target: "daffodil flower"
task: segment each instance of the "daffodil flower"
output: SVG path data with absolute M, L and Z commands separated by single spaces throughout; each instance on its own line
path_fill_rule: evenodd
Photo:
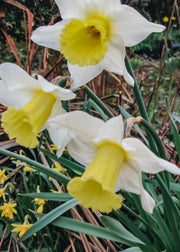
M 8 134 L 10 139 L 16 138 L 16 141 L 23 146 L 31 148 L 35 148 L 37 144 L 37 137 L 38 133 L 46 127 L 46 121 L 50 118 L 58 114 L 65 113 L 63 109 L 61 104 L 61 100 L 68 100 L 74 98 L 75 94 L 71 91 L 57 86 L 52 84 L 39 75 L 37 80 L 30 76 L 22 69 L 18 66 L 14 64 L 10 63 L 4 63 L 0 65 L 0 78 L 2 79 L 0 82 L 0 103 L 8 107 L 7 111 L 3 113 L 1 120 L 2 122 L 2 126 L 7 134 Z
M 5 174 L 5 169 L 1 170 L 0 171 L 0 184 L 3 184 L 4 182 L 7 178 L 7 176 Z
M 14 227 L 15 227 L 12 231 L 12 232 L 16 232 L 20 234 L 18 236 L 21 238 L 24 234 L 33 224 L 30 224 L 28 220 L 28 215 L 26 215 L 24 221 L 24 223 L 22 224 L 10 224 Z M 36 235 L 35 233 L 34 235 Z
M 24 223 L 22 224 L 10 224 L 14 227 L 15 227 L 12 231 L 12 232 L 16 232 L 20 234 L 18 236 L 21 238 L 24 234 L 33 224 L 26 223 L 28 224 Z
M 69 132 L 70 140 L 67 145 L 67 149 L 69 153 L 73 158 L 86 167 L 84 174 L 80 177 L 75 177 L 68 183 L 67 188 L 71 196 L 78 200 L 81 205 L 87 208 L 92 208 L 93 211 L 99 210 L 99 211 L 108 213 L 114 209 L 119 209 L 123 199 L 121 195 L 114 193 L 123 190 L 140 195 L 142 207 L 151 214 L 155 205 L 155 201 L 143 187 L 142 180 L 142 172 L 153 174 L 165 170 L 175 174 L 180 174 L 180 169 L 173 164 L 158 157 L 153 153 L 139 140 L 135 138 L 123 138 L 124 129 L 122 117 L 118 116 L 110 119 L 106 122 L 80 111 L 74 111 L 57 117 L 50 120 L 51 127 L 57 128 L 60 127 L 67 127 Z M 57 147 L 58 145 L 57 138 L 52 138 Z
M 125 55 L 125 47 L 130 47 L 135 45 L 144 40 L 147 36 L 153 32 L 162 32 L 165 28 L 164 26 L 155 24 L 148 21 L 133 8 L 123 4 L 118 0 L 83 0 L 54 0 L 59 8 L 63 20 L 53 25 L 45 26 L 40 27 L 33 32 L 31 39 L 37 44 L 51 48 L 61 52 L 68 61 L 69 70 L 73 81 L 72 88 L 76 88 L 85 84 L 105 70 L 119 74 L 124 76 L 125 80 L 132 85 L 134 84 L 133 78 L 128 73 L 124 63 Z
M 5 203 L 6 201 L 6 200 L 4 192 L 6 188 L 4 187 L 5 188 L 0 188 L 0 199 L 2 197 Z
M 0 207 L 0 211 L 2 211 L 1 216 L 1 217 L 5 216 L 6 217 L 10 217 L 8 218 L 13 219 L 13 214 L 17 214 L 17 212 L 15 208 L 17 205 L 18 204 L 14 203 L 8 202 L 10 203 L 5 203 L 1 206 Z

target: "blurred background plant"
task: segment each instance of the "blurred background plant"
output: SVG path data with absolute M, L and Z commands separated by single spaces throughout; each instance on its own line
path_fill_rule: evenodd
M 60 160 L 56 155 L 56 148 L 52 144 L 47 131 L 40 134 L 39 139 L 39 147 L 33 150 L 22 148 L 14 140 L 10 140 L 0 127 L 0 149 L 9 150 L 15 154 L 14 160 L 1 152 L 0 159 L 1 171 L 5 171 L 7 177 L 0 185 L 0 189 L 4 194 L 7 202 L 16 202 L 17 206 L 15 208 L 17 212 L 12 219 L 2 216 L 0 218 L 0 251 L 39 251 L 43 252 L 50 251 L 129 251 L 179 251 L 174 239 L 178 240 L 176 232 L 180 226 L 174 226 L 171 209 L 174 213 L 174 220 L 177 219 L 180 188 L 178 184 L 179 176 L 170 177 L 170 186 L 173 203 L 166 194 L 168 209 L 164 212 L 163 203 L 163 195 L 166 191 L 160 190 L 157 178 L 150 175 L 150 180 L 144 175 L 144 183 L 146 188 L 155 198 L 158 203 L 153 216 L 144 213 L 139 204 L 139 198 L 129 193 L 124 193 L 126 199 L 121 210 L 111 212 L 110 216 L 95 214 L 87 209 L 76 205 L 66 193 L 65 184 L 61 170 L 58 176 L 53 173 L 49 174 L 45 168 L 50 167 L 52 171 L 57 162 L 68 170 L 64 171 L 67 178 L 81 172 L 85 169 L 71 159 L 66 150 Z M 180 52 L 180 26 L 179 7 L 176 0 L 166 0 L 162 1 L 150 0 L 125 0 L 121 3 L 131 5 L 151 21 L 163 24 L 168 28 L 162 34 L 153 34 L 141 43 L 133 48 L 127 48 L 127 53 L 139 85 L 150 122 L 160 137 L 168 160 L 180 167 L 178 146 L 176 141 L 180 128 Z M 0 5 L 0 63 L 7 62 L 13 62 L 23 67 L 26 71 L 34 76 L 41 74 L 50 81 L 52 80 L 62 86 L 66 84 L 66 77 L 69 75 L 65 59 L 58 52 L 37 46 L 29 40 L 31 31 L 41 25 L 53 24 L 61 19 L 56 5 L 53 0 L 35 0 L 31 1 L 25 0 L 1 0 Z M 92 81 L 88 85 L 115 117 L 121 112 L 126 117 L 140 115 L 132 88 L 126 85 L 122 77 L 111 73 L 104 72 Z M 106 120 L 107 116 L 97 104 L 82 90 L 78 90 L 76 99 L 70 102 L 64 102 L 63 106 L 67 111 L 82 110 Z M 30 225 L 35 223 L 43 214 L 47 214 L 58 208 L 57 218 L 65 203 L 66 209 L 73 208 L 65 212 L 59 221 L 52 222 L 52 216 L 48 215 L 42 226 L 36 227 L 37 232 L 31 230 L 27 239 L 19 242 L 18 233 L 11 232 L 13 228 L 11 224 L 23 224 L 27 214 Z M 131 135 L 147 142 L 145 129 L 141 124 L 131 129 Z M 38 197 L 46 200 L 41 209 L 41 216 L 36 212 L 41 205 L 35 204 Z M 0 104 L 0 115 L 7 109 Z M 2 195 L 0 199 L 1 206 L 5 202 Z M 109 227 L 108 232 L 102 229 L 103 226 Z M 86 226 L 86 224 L 98 225 L 97 229 L 93 226 Z M 37 161 L 31 165 L 28 160 Z M 134 247 L 134 250 L 126 250 L 130 247 Z M 72 219 L 83 222 L 73 222 Z M 35 232 L 36 236 L 30 234 Z M 124 230 L 120 223 L 124 225 Z

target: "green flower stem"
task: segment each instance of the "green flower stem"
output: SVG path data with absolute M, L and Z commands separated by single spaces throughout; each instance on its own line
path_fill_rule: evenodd
M 139 110 L 141 115 L 145 120 L 149 121 L 148 115 L 144 104 L 140 90 L 137 82 L 132 68 L 129 60 L 126 54 L 125 59 L 125 63 L 127 70 L 132 77 L 133 77 L 134 81 L 134 85 L 133 90 Z M 157 149 L 154 143 L 154 140 L 151 135 L 148 131 L 146 131 L 148 140 L 149 142 L 150 149 L 156 154 L 157 154 Z
M 53 170 L 47 167 L 42 164 L 35 161 L 27 158 L 23 156 L 17 154 L 13 152 L 0 148 L 0 153 L 4 155 L 9 156 L 26 163 L 31 166 L 31 167 L 36 169 L 37 171 L 45 173 L 45 174 L 54 178 L 58 181 L 64 184 L 67 184 L 70 180 L 69 178 L 64 175 Z
M 115 116 L 112 114 L 112 113 L 101 100 L 101 99 L 94 94 L 94 92 L 87 86 L 85 85 L 80 88 L 84 91 L 84 92 L 88 94 L 88 95 L 92 100 L 96 102 L 96 103 L 103 111 L 103 112 L 111 118 Z
M 141 94 L 139 87 L 137 82 L 132 68 L 129 60 L 126 54 L 125 59 L 125 63 L 127 70 L 132 77 L 133 77 L 134 81 L 134 85 L 133 90 L 136 100 L 138 106 L 142 117 L 148 121 L 149 121 L 147 112 L 146 111 L 146 110 Z
M 153 138 L 155 141 L 156 145 L 158 149 L 159 156 L 164 159 L 167 160 L 166 154 L 164 148 L 160 139 L 157 133 L 156 132 L 149 123 L 149 122 L 144 119 L 141 122 L 142 124 L 149 133 Z M 166 171 L 161 173 L 163 179 L 166 183 L 166 184 L 169 188 L 169 175 Z
M 159 155 L 162 158 L 166 160 L 167 160 L 166 154 L 165 153 L 164 148 L 160 139 L 157 133 L 156 132 L 147 120 L 143 119 L 141 122 L 142 124 L 145 128 L 150 134 L 153 138 L 154 139 L 158 149 Z

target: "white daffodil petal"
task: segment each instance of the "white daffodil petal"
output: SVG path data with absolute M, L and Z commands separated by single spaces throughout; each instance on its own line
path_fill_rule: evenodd
M 60 44 L 59 40 L 61 32 L 67 22 L 69 22 L 69 20 L 64 20 L 62 21 L 57 23 L 53 25 L 43 26 L 41 26 L 38 28 L 32 33 L 31 40 L 39 45 L 47 47 L 55 50 L 60 51 Z
M 0 82 L 0 103 L 7 107 L 12 107 L 19 108 L 23 106 L 28 102 L 30 101 L 33 96 L 33 92 L 31 93 L 32 92 L 21 91 L 23 92 L 17 91 L 9 91 L 5 85 L 1 80 Z
M 146 190 L 144 190 L 143 186 L 142 188 L 140 198 L 141 198 L 141 202 L 143 209 L 147 212 L 151 214 L 153 213 L 154 205 L 155 207 L 155 202 L 154 200 Z
M 134 85 L 134 81 L 130 74 L 128 72 L 125 65 L 125 46 L 123 40 L 120 35 L 114 34 L 109 43 L 108 50 L 104 58 L 99 64 L 104 71 L 105 68 L 105 70 L 116 73 L 117 74 L 123 75 L 125 80 L 131 85 L 133 86 Z
M 180 169 L 175 165 L 170 162 L 167 161 L 158 157 L 152 152 L 139 140 L 135 138 L 125 138 L 127 139 L 123 139 L 122 144 L 123 148 L 128 152 L 128 156 L 132 159 L 137 161 L 142 171 L 146 173 L 158 173 L 158 172 L 166 170 L 167 171 L 174 174 L 180 175 Z M 135 150 L 128 150 L 128 147 L 126 146 L 129 146 Z
M 126 68 L 126 65 L 124 68 L 123 76 L 126 82 L 132 86 L 134 86 L 134 79 L 133 78 L 129 73 Z
M 142 177 L 140 168 L 138 162 L 134 161 L 133 159 L 127 158 L 127 159 L 123 164 L 120 171 L 116 184 L 115 189 L 115 191 L 120 191 L 118 190 L 123 189 L 126 191 L 140 195 L 141 201 L 142 206 L 144 210 L 150 213 L 152 213 L 155 205 L 155 201 L 154 200 L 149 194 L 146 190 L 144 190 L 142 182 Z
M 53 118 L 49 121 L 50 125 L 55 128 L 62 127 L 67 127 L 68 129 L 73 131 L 78 134 L 81 134 L 87 137 L 88 138 L 93 138 L 97 137 L 104 123 L 103 121 L 88 114 L 84 112 L 80 111 L 73 111 L 75 112 L 71 112 L 64 114 L 64 115 Z
M 137 44 L 143 40 L 149 35 L 153 32 L 161 32 L 166 28 L 162 25 L 158 25 L 148 21 L 140 14 L 133 8 L 126 5 L 121 5 L 119 9 L 120 10 L 117 10 L 118 15 L 116 15 L 116 19 L 114 19 L 114 23 L 113 23 L 115 31 L 123 38 L 126 47 L 127 46 L 133 46 Z
M 49 82 L 45 79 L 42 76 L 38 75 L 38 80 L 41 87 L 44 92 L 51 93 L 58 98 L 62 100 L 67 100 L 75 98 L 76 95 L 70 90 L 59 87 Z
M 99 142 L 107 140 L 108 141 L 117 142 L 115 143 L 120 144 L 122 140 L 124 133 L 124 127 L 122 117 L 120 114 L 119 116 L 109 119 L 103 126 L 97 137 L 93 140 L 98 143 Z
M 2 63 L 0 66 L 0 77 L 5 85 L 6 85 L 9 91 L 28 91 L 32 92 L 33 89 L 35 89 L 39 88 L 39 85 L 37 80 L 33 78 L 25 71 L 17 65 L 12 63 Z
M 74 18 L 78 18 L 82 16 L 83 14 L 83 6 L 86 1 L 82 0 L 55 0 L 56 3 L 58 7 L 62 18 L 65 19 Z
M 71 77 L 71 78 L 73 82 L 71 86 L 71 89 L 74 89 L 79 87 L 82 86 L 90 81 L 99 75 L 103 70 L 100 65 L 101 64 L 85 66 L 81 67 L 76 64 L 77 65 L 73 65 L 69 63 L 68 63 L 68 67 Z
M 55 129 L 51 127 L 47 126 L 48 131 L 52 140 L 57 147 L 58 147 L 57 155 L 59 158 L 62 154 L 69 141 L 71 140 L 70 136 L 68 134 L 68 130 L 67 128 L 63 128 Z
M 72 132 L 70 133 L 69 131 L 69 133 L 71 137 L 71 141 L 68 143 L 67 148 L 70 155 L 78 162 L 86 167 L 88 167 L 91 162 L 93 159 L 96 153 L 97 146 L 93 143 L 92 139 L 87 138 L 83 135 L 76 133 Z
M 122 189 L 126 191 L 140 195 L 141 191 L 141 187 L 140 185 L 142 178 L 141 173 L 142 172 L 138 170 L 138 165 L 135 161 L 133 164 L 131 160 L 126 160 L 122 165 L 115 187 L 115 192 L 116 192 Z

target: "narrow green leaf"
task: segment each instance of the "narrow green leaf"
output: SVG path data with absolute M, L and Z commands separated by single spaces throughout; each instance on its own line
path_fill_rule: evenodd
M 67 193 L 54 193 L 46 192 L 43 192 L 39 193 L 33 193 L 19 194 L 24 197 L 29 197 L 43 199 L 53 201 L 63 201 L 63 202 L 71 200 L 73 198 Z
M 91 99 L 89 99 L 88 107 L 89 106 L 90 106 L 94 108 L 99 114 L 103 119 L 105 121 L 107 121 L 107 118 L 104 113 L 102 109 Z
M 171 120 L 173 133 L 174 136 L 176 149 L 178 153 L 179 159 L 180 157 L 180 135 L 178 131 L 177 127 L 174 121 L 173 116 L 170 109 L 169 104 L 167 97 L 165 99 L 168 112 L 169 116 Z
M 19 241 L 19 242 L 23 241 L 31 236 L 35 233 L 37 232 L 52 222 L 56 219 L 61 215 L 70 209 L 78 204 L 78 201 L 73 199 L 65 203 L 52 210 L 52 211 L 45 215 L 26 231 L 26 232 L 21 238 Z
M 112 212 L 116 215 L 116 219 L 118 219 L 121 223 L 127 227 L 130 232 L 134 234 L 141 240 L 145 243 L 150 245 L 151 243 L 151 242 L 147 237 L 141 230 L 137 224 L 137 223 L 131 220 L 131 218 L 129 218 L 129 216 L 122 211 L 121 210 L 117 210 Z
M 147 245 L 142 245 L 140 244 L 139 246 L 142 252 L 159 252 L 159 251 L 158 247 L 157 250 L 155 247 Z
M 82 90 L 86 93 L 87 93 L 90 98 L 101 108 L 103 112 L 111 118 L 115 116 L 112 113 L 107 107 L 101 100 L 100 98 L 95 95 L 95 93 L 87 86 L 85 85 L 81 87 Z
M 180 234 L 179 229 L 180 231 L 180 225 L 179 221 L 180 217 L 180 211 L 178 207 L 173 199 L 171 194 L 170 194 L 169 190 L 165 184 L 163 183 L 162 179 L 159 174 L 156 174 L 156 178 L 158 181 L 161 187 L 163 197 L 164 209 L 164 219 L 165 219 L 171 233 L 174 241 L 173 245 L 171 241 L 171 243 L 173 246 L 178 248 L 178 246 L 180 238 Z M 168 238 L 168 235 L 167 236 Z
M 118 234 L 121 237 L 125 239 L 127 239 L 132 242 L 138 244 L 143 244 L 143 242 L 135 236 L 124 227 L 120 222 L 113 218 L 109 216 L 105 216 L 103 215 L 102 214 L 101 219 L 103 223 L 109 230 L 114 232 Z
M 30 165 L 30 167 L 34 168 L 35 169 L 40 172 L 44 173 L 48 176 L 52 177 L 58 181 L 62 183 L 67 184 L 70 180 L 69 178 L 64 175 L 53 170 L 47 167 L 42 164 L 35 161 L 27 158 L 21 155 L 19 155 L 13 152 L 0 148 L 0 152 L 1 154 L 9 156 L 26 163 Z
M 174 113 L 173 112 L 172 116 L 176 121 L 180 123 L 180 116 L 178 114 Z
M 115 232 L 109 230 L 103 227 L 88 223 L 77 220 L 67 217 L 62 216 L 60 217 L 51 223 L 54 225 L 62 228 L 71 230 L 75 232 L 78 232 L 97 237 L 114 241 L 119 242 L 125 244 L 129 246 L 133 246 L 136 245 L 135 243 L 127 239 L 122 237 Z
M 60 157 L 59 162 L 64 166 L 75 171 L 79 173 L 84 173 L 85 169 L 83 166 L 72 161 L 67 159 L 68 158 Z
M 170 189 L 177 192 L 180 192 L 180 184 L 172 183 L 170 181 Z
M 142 250 L 138 247 L 133 247 L 123 250 L 125 252 L 142 252 Z
M 158 223 L 159 231 L 160 234 L 164 245 L 165 247 L 170 249 L 170 251 L 175 251 L 173 250 L 175 242 L 173 235 L 170 230 L 167 224 L 163 218 L 162 217 L 157 210 L 158 209 L 154 209 L 153 214 L 153 216 L 156 222 Z
M 58 158 L 55 154 L 48 151 L 44 149 L 38 147 L 39 150 L 48 157 L 51 158 L 67 168 L 68 168 L 80 173 L 84 173 L 85 168 L 83 166 L 72 161 L 67 159 L 67 158 L 62 157 Z

